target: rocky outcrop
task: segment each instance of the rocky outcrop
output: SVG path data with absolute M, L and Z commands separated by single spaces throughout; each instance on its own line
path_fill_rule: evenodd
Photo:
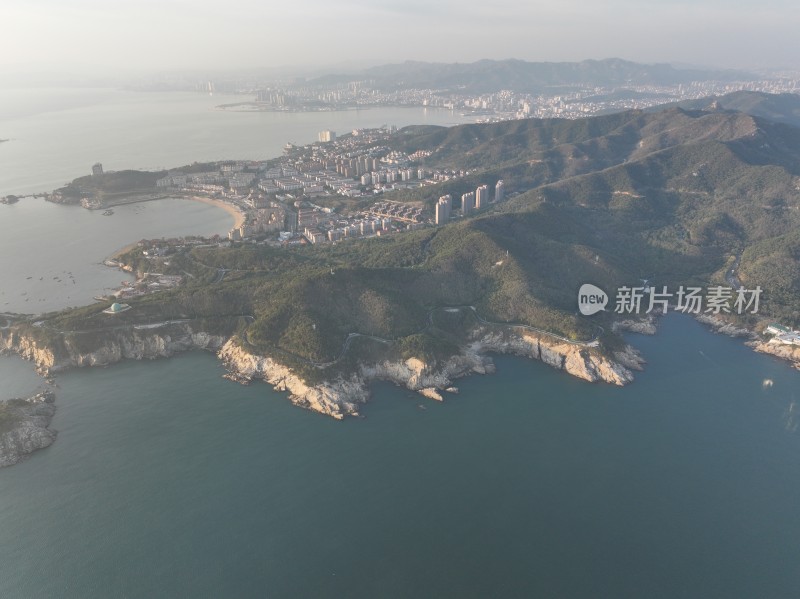
M 603 381 L 622 386 L 633 379 L 631 369 L 641 369 L 642 360 L 631 347 L 617 354 L 612 361 L 595 348 L 528 331 L 499 333 L 480 328 L 473 332 L 471 342 L 458 354 L 436 364 L 429 364 L 415 358 L 404 360 L 386 360 L 362 365 L 349 376 L 339 375 L 333 380 L 309 384 L 289 368 L 271 357 L 254 355 L 242 348 L 236 340 L 192 331 L 187 323 L 157 328 L 110 331 L 97 338 L 92 349 L 86 349 L 87 340 L 66 338 L 53 347 L 40 347 L 33 339 L 12 331 L 0 331 L 0 350 L 13 351 L 34 362 L 41 373 L 51 373 L 72 367 L 109 365 L 126 358 L 139 360 L 166 357 L 191 349 L 218 349 L 218 355 L 231 373 L 228 378 L 244 383 L 260 378 L 281 391 L 287 391 L 293 404 L 339 419 L 358 415 L 358 409 L 369 397 L 368 383 L 375 380 L 387 380 L 441 402 L 444 392 L 458 392 L 452 384 L 455 379 L 470 374 L 489 374 L 495 371 L 494 363 L 486 353 L 509 353 L 536 359 L 587 381 Z
M 56 432 L 48 428 L 55 412 L 53 392 L 48 390 L 26 399 L 14 399 L 0 402 L 0 467 L 9 466 L 15 464 L 34 451 L 47 447 L 55 441 Z
M 629 345 L 626 345 L 624 349 L 613 353 L 615 360 L 623 366 L 631 370 L 643 371 L 643 367 L 646 362 L 636 349 Z
M 271 358 L 252 354 L 242 348 L 235 340 L 231 339 L 219 350 L 218 355 L 227 368 L 245 380 L 262 379 L 273 386 L 276 390 L 289 392 L 291 401 L 296 405 L 340 419 L 348 415 L 357 416 L 359 405 L 367 401 L 369 394 L 363 380 L 355 374 L 349 380 L 341 377 L 331 382 L 326 382 L 315 385 L 309 385 L 288 368 Z
M 53 370 L 56 364 L 56 358 L 53 349 L 47 346 L 38 344 L 35 340 L 18 332 L 13 329 L 0 330 L 0 352 L 6 353 L 15 353 L 27 360 L 31 361 L 36 365 L 36 369 L 42 374 L 46 374 Z
M 200 332 L 194 332 L 188 324 L 182 323 L 155 329 L 137 329 L 117 330 L 98 335 L 94 343 L 87 343 L 85 339 L 80 340 L 80 346 L 74 338 L 66 337 L 56 346 L 46 346 L 38 344 L 35 340 L 14 330 L 0 331 L 0 351 L 12 352 L 34 362 L 39 373 L 46 375 L 74 367 L 110 365 L 124 359 L 134 359 L 138 360 L 168 357 L 180 352 L 195 349 L 208 349 L 215 350 L 222 346 L 227 337 Z
M 387 380 L 427 396 L 433 395 L 430 391 L 422 392 L 426 389 L 440 391 L 446 391 L 451 388 L 452 381 L 468 374 L 489 374 L 495 371 L 494 364 L 490 358 L 473 351 L 469 351 L 453 356 L 435 369 L 421 360 L 413 358 L 403 361 L 385 361 L 374 364 L 361 366 L 360 373 L 365 380 Z
M 711 315 L 703 314 L 697 314 L 695 317 L 698 321 L 711 327 L 715 332 L 737 338 L 752 338 L 755 336 L 753 332 L 743 327 L 739 327 L 720 318 Z
M 471 374 L 489 374 L 495 372 L 494 362 L 485 353 L 510 353 L 536 359 L 588 381 L 603 381 L 622 386 L 634 379 L 630 369 L 640 369 L 644 362 L 635 350 L 629 346 L 617 354 L 617 361 L 610 360 L 595 349 L 528 332 L 521 335 L 491 333 L 479 328 L 475 333 L 471 344 L 458 354 L 437 365 L 432 365 L 415 358 L 404 360 L 386 360 L 360 366 L 358 372 L 346 379 L 342 377 L 317 384 L 309 384 L 285 366 L 269 357 L 255 355 L 242 348 L 234 339 L 227 341 L 218 354 L 235 379 L 244 382 L 261 378 L 280 391 L 288 391 L 294 404 L 340 419 L 350 415 L 358 415 L 358 409 L 369 397 L 368 383 L 377 380 L 385 380 L 417 392 L 430 399 L 442 401 L 445 393 L 458 393 L 458 388 L 451 386 L 454 379 Z
M 650 317 L 640 320 L 632 320 L 632 319 L 617 321 L 613 322 L 612 329 L 614 332 L 627 331 L 640 334 L 651 335 L 655 335 L 657 331 L 656 321 L 654 317 Z
M 618 385 L 623 385 L 633 381 L 633 375 L 628 367 L 608 358 L 594 348 L 578 344 L 569 343 L 547 335 L 526 331 L 520 334 L 497 333 L 480 330 L 474 334 L 475 339 L 470 347 L 471 351 L 475 353 L 495 352 L 500 353 L 509 353 L 540 360 L 551 366 L 565 371 L 574 376 L 592 382 L 602 381 Z M 629 361 L 635 360 L 630 354 Z M 640 365 L 642 361 L 636 361 Z
M 757 352 L 768 354 L 790 361 L 795 368 L 800 369 L 800 346 L 784 344 L 774 340 L 767 341 L 760 340 L 748 343 Z

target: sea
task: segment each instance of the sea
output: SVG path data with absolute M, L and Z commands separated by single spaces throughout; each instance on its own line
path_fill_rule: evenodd
M 738 340 L 713 334 L 688 316 L 667 314 L 655 336 L 629 336 L 649 363 L 625 388 L 586 383 L 534 361 L 497 355 L 497 374 L 459 379 L 459 392 L 440 404 L 384 382 L 375 384 L 362 418 L 337 421 L 299 408 L 264 383 L 241 386 L 221 378 L 224 371 L 212 353 L 195 352 L 169 359 L 71 371 L 56 376 L 56 443 L 14 467 L 0 469 L 0 598 L 212 597 L 699 597 L 781 598 L 798 596 L 800 541 L 800 373 L 776 358 L 754 353 Z M 48 101 L 36 95 L 0 120 L 0 165 L 0 194 L 46 190 L 86 171 L 97 159 L 116 168 L 169 166 L 216 157 L 273 157 L 286 141 L 312 142 L 318 130 L 433 121 L 449 125 L 453 115 L 401 109 L 325 114 L 230 113 L 213 110 L 218 97 L 89 90 L 56 90 Z M 105 280 L 90 268 L 117 247 L 146 236 L 225 232 L 230 216 L 213 206 L 177 200 L 154 201 L 108 217 L 27 198 L 14 206 L 0 206 L 0 301 L 51 308 L 81 303 Z M 23 359 L 0 357 L 0 399 L 26 395 L 46 385 Z M 39 139 L 41 154 L 59 162 L 48 175 L 47 161 L 27 162 L 37 152 L 13 145 L 23 139 Z M 264 153 L 256 155 L 255 127 L 268 121 L 279 133 L 262 132 Z M 192 131 L 204 131 L 192 150 L 177 140 Z M 74 149 L 62 155 L 49 149 L 48 140 Z

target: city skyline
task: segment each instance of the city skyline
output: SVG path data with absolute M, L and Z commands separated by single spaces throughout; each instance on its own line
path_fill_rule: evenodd
M 600 5 L 582 0 L 521 5 L 502 0 L 491 4 L 435 3 L 352 0 L 335 6 L 316 0 L 304 0 L 277 6 L 241 0 L 225 4 L 223 8 L 207 0 L 138 0 L 134 3 L 114 4 L 90 0 L 73 0 L 60 4 L 53 0 L 9 1 L 0 6 L 0 20 L 12 25 L 0 41 L 0 69 L 8 76 L 47 70 L 105 74 L 109 71 L 149 72 L 176 69 L 210 69 L 221 70 L 282 68 L 336 70 L 409 60 L 437 62 L 470 62 L 484 58 L 558 62 L 615 57 L 646 63 L 672 63 L 743 69 L 793 67 L 800 50 L 800 42 L 794 36 L 800 17 L 785 0 L 768 0 L 760 3 L 711 0 L 689 3 L 674 0 L 641 2 L 615 0 Z M 479 37 L 488 43 L 474 44 Z

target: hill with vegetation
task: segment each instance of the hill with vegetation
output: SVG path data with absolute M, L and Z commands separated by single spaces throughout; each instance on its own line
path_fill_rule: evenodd
M 63 203 L 76 203 L 85 197 L 102 202 L 119 197 L 127 197 L 132 195 L 155 192 L 157 188 L 156 181 L 166 175 L 166 171 L 154 171 L 124 170 L 120 171 L 108 172 L 98 175 L 90 175 L 77 178 L 65 186 L 55 191 L 54 195 L 60 198 Z
M 475 93 L 487 93 L 505 89 L 520 92 L 539 93 L 546 90 L 551 92 L 577 85 L 604 86 L 626 84 L 649 85 L 671 85 L 703 80 L 733 81 L 755 79 L 754 75 L 740 71 L 726 70 L 679 69 L 667 64 L 642 64 L 615 58 L 600 60 L 586 60 L 578 62 L 530 62 L 516 59 L 500 60 L 481 60 L 471 63 L 435 63 L 415 61 L 384 65 L 347 75 L 331 75 L 312 80 L 310 84 L 346 82 L 358 77 L 370 79 L 376 88 L 393 89 L 423 88 L 446 90 L 457 90 Z
M 257 353 L 274 356 L 302 372 L 326 375 L 313 365 L 336 363 L 331 368 L 349 368 L 353 361 L 390 354 L 436 360 L 456 351 L 477 318 L 496 323 L 522 323 L 580 341 L 598 337 L 606 351 L 620 346 L 621 340 L 612 332 L 613 312 L 586 318 L 577 314 L 577 289 L 587 281 L 611 292 L 623 285 L 637 285 L 644 277 L 657 287 L 726 285 L 725 272 L 740 257 L 739 277 L 746 288 L 763 287 L 761 315 L 798 327 L 800 318 L 800 129 L 743 113 L 717 109 L 706 111 L 673 108 L 656 113 L 633 111 L 581 120 L 529 120 L 449 128 L 416 127 L 401 131 L 394 143 L 400 149 L 428 149 L 428 164 L 475 168 L 475 177 L 421 189 L 421 199 L 429 201 L 447 191 L 503 178 L 512 198 L 470 218 L 457 218 L 450 224 L 391 236 L 291 249 L 246 245 L 228 248 L 193 248 L 169 257 L 158 271 L 191 274 L 183 287 L 130 301 L 134 309 L 113 317 L 116 325 L 190 318 L 210 332 L 236 335 L 242 345 Z M 92 335 L 101 335 L 109 319 L 100 315 L 101 305 L 47 316 L 44 326 L 30 327 L 30 334 L 48 338 L 66 331 L 70 343 L 92 345 Z M 155 268 L 137 249 L 122 258 L 140 271 Z M 341 356 L 351 333 L 392 341 L 388 344 L 361 337 Z M 472 305 L 476 310 L 454 313 L 441 308 Z M 755 325 L 755 317 L 744 317 L 743 324 Z
M 745 90 L 741 90 L 720 96 L 693 100 L 681 101 L 674 105 L 690 110 L 708 110 L 719 109 L 737 111 L 771 120 L 777 122 L 800 126 L 800 95 L 790 93 L 772 94 Z M 659 110 L 664 107 L 660 107 L 653 110 Z

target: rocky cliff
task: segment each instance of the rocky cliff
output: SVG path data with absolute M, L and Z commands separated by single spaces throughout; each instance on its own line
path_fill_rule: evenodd
M 460 353 L 434 365 L 415 358 L 404 360 L 385 360 L 361 365 L 356 372 L 317 384 L 309 384 L 290 369 L 272 358 L 248 353 L 235 340 L 193 331 L 187 323 L 160 328 L 113 330 L 97 336 L 92 343 L 67 337 L 51 345 L 37 344 L 32 338 L 9 329 L 0 331 L 0 350 L 12 351 L 34 362 L 41 373 L 48 374 L 72 367 L 109 365 L 126 358 L 141 360 L 172 356 L 178 352 L 194 349 L 218 349 L 218 355 L 237 380 L 262 379 L 281 391 L 287 391 L 293 404 L 339 419 L 358 415 L 358 409 L 369 397 L 368 384 L 375 380 L 388 380 L 432 399 L 441 400 L 444 392 L 456 392 L 452 385 L 455 379 L 472 373 L 485 374 L 494 372 L 494 365 L 487 353 L 510 353 L 539 360 L 587 381 L 603 381 L 622 386 L 634 379 L 631 370 L 640 369 L 643 361 L 631 347 L 615 354 L 613 361 L 594 348 L 559 340 L 547 335 L 530 332 L 499 333 L 480 328 L 473 331 L 470 342 Z
M 464 351 L 435 366 L 414 358 L 403 360 L 386 360 L 360 366 L 359 370 L 348 378 L 341 377 L 315 385 L 308 384 L 283 365 L 268 357 L 252 355 L 231 338 L 217 354 L 229 370 L 245 381 L 262 379 L 281 391 L 288 391 L 294 404 L 340 419 L 358 414 L 358 409 L 369 397 L 368 383 L 377 380 L 387 380 L 435 400 L 442 400 L 444 392 L 458 392 L 452 385 L 454 379 L 470 374 L 489 374 L 495 371 L 494 364 L 486 352 L 509 353 L 537 359 L 587 381 L 603 381 L 622 386 L 634 379 L 630 369 L 640 369 L 643 361 L 630 346 L 616 355 L 617 361 L 610 360 L 596 350 L 528 332 L 518 335 L 489 333 L 480 328 L 474 333 L 472 342 Z
M 52 444 L 56 437 L 56 432 L 48 428 L 55 411 L 53 392 L 48 390 L 26 399 L 14 399 L 0 402 L 0 467 L 14 465 L 29 454 Z
M 202 332 L 194 332 L 189 325 L 184 323 L 156 329 L 133 329 L 112 331 L 97 336 L 94 342 L 81 341 L 80 345 L 73 339 L 66 337 L 56 344 L 46 345 L 38 343 L 32 338 L 11 329 L 0 331 L 0 351 L 13 352 L 35 363 L 37 370 L 42 374 L 48 375 L 68 368 L 88 366 L 103 366 L 115 363 L 123 359 L 153 359 L 172 356 L 176 353 L 193 349 L 210 349 L 215 350 L 222 346 L 227 338 Z
M 540 360 L 551 366 L 563 370 L 572 375 L 591 382 L 601 381 L 618 385 L 625 385 L 633 380 L 633 375 L 629 368 L 639 369 L 643 361 L 629 345 L 624 352 L 618 352 L 618 361 L 611 360 L 594 348 L 559 340 L 550 336 L 527 331 L 520 333 L 496 333 L 480 329 L 473 334 L 474 340 L 470 347 L 470 351 L 476 353 L 494 352 L 499 353 L 509 353 Z
M 349 380 L 340 377 L 333 381 L 310 386 L 288 368 L 269 357 L 254 355 L 241 348 L 235 340 L 231 339 L 219 350 L 218 355 L 228 369 L 247 381 L 255 379 L 261 379 L 274 386 L 276 390 L 289 392 L 291 401 L 297 405 L 340 419 L 347 415 L 358 415 L 358 405 L 367 401 L 368 393 L 361 379 L 355 374 Z

